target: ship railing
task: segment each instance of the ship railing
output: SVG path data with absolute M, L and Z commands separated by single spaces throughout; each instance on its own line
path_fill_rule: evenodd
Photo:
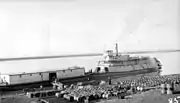
M 0 86 L 7 86 L 8 84 L 9 83 L 2 81 L 4 82 L 0 82 Z

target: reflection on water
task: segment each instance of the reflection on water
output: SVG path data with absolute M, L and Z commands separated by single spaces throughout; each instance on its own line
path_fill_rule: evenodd
M 78 66 L 84 66 L 86 69 L 87 70 L 91 68 L 94 68 L 98 60 L 104 59 L 101 57 L 79 57 L 77 58 L 61 58 L 55 59 L 37 60 L 32 60 L 16 61 L 0 62 L 0 71 L 2 74 L 5 73 L 9 73 L 26 72 L 30 72 L 45 71 L 49 71 L 53 70 L 62 69 L 68 67 L 77 65 Z M 161 74 L 169 74 L 176 73 L 180 73 L 180 53 L 155 53 L 151 54 L 139 54 L 139 56 L 141 55 L 146 56 L 157 57 L 161 62 L 163 66 L 163 73 Z

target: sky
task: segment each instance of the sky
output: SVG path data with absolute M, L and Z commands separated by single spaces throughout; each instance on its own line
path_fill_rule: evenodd
M 141 50 L 174 49 L 180 49 L 179 36 L 179 8 L 180 4 L 178 0 L 35 0 L 14 0 L 0 0 L 0 58 L 9 57 L 37 56 L 48 55 L 55 55 L 76 53 L 100 53 L 107 49 L 113 49 L 116 42 L 119 44 L 119 52 Z M 94 68 L 97 60 L 102 59 L 101 57 L 87 58 L 73 58 L 44 60 L 24 61 L 4 62 L 0 63 L 0 73 L 31 72 L 45 70 L 50 70 L 64 68 L 75 65 L 81 65 L 87 68 Z M 158 57 L 163 64 L 164 74 L 180 72 L 179 68 L 180 66 L 179 62 L 180 53 L 165 53 L 161 54 L 145 54 L 148 56 Z

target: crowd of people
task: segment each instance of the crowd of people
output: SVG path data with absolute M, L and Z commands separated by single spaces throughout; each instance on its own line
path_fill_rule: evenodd
M 165 76 L 159 76 L 151 77 L 145 76 L 138 79 L 120 81 L 116 83 L 112 83 L 110 77 L 107 82 L 107 83 L 96 86 L 88 85 L 86 86 L 72 85 L 66 88 L 62 91 L 59 94 L 59 96 L 71 101 L 74 100 L 79 101 L 83 101 L 87 99 L 90 100 L 94 100 L 102 98 L 116 97 L 121 98 L 125 98 L 125 96 L 133 94 L 137 92 L 142 92 L 147 89 L 144 88 L 154 87 L 158 87 L 162 84 L 170 84 L 174 86 L 178 86 L 180 83 L 180 75 L 167 75 Z

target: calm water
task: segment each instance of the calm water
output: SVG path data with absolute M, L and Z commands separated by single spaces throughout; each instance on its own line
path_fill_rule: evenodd
M 86 69 L 87 70 L 91 68 L 94 68 L 98 60 L 104 59 L 101 57 L 79 57 L 77 58 L 61 58 L 55 59 L 37 60 L 33 60 L 15 61 L 1 62 L 0 65 L 0 71 L 2 74 L 5 73 L 9 73 L 26 72 L 30 72 L 45 71 L 49 71 L 53 70 L 62 69 L 68 67 L 77 65 L 78 66 L 84 66 Z M 143 55 L 143 56 L 147 56 L 156 57 L 160 60 L 163 66 L 163 74 L 169 74 L 176 73 L 180 73 L 180 53 L 176 52 L 177 53 L 165 53 L 143 54 Z M 142 54 L 138 54 L 141 56 Z

